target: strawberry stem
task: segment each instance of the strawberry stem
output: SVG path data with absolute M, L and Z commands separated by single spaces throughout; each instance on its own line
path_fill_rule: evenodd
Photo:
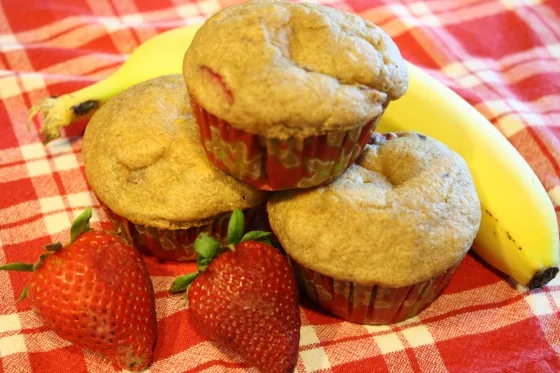
M 244 215 L 242 211 L 236 208 L 232 213 L 228 225 L 228 232 L 227 241 L 228 245 L 233 244 L 235 245 L 239 243 L 242 237 L 244 232 L 245 224 Z
M 188 289 L 193 281 L 198 277 L 199 273 L 195 272 L 196 273 L 192 273 L 181 276 L 175 279 L 175 280 L 171 286 L 169 291 L 173 293 L 175 293 L 184 291 L 188 290 Z
M 54 242 L 56 243 L 50 243 L 52 244 L 45 245 L 45 249 L 48 251 L 54 252 L 59 250 L 63 247 L 62 243 L 58 242 Z
M 33 264 L 17 262 L 18 263 L 11 263 L 0 266 L 0 270 L 17 271 L 22 271 L 31 272 L 35 269 Z
M 28 290 L 26 285 L 22 291 L 22 294 L 21 292 L 20 296 L 16 302 L 16 304 L 20 302 L 26 298 Z
M 90 230 L 89 221 L 92 216 L 92 207 L 87 207 L 75 220 L 72 225 L 70 230 L 71 236 L 71 242 L 74 242 L 78 237 L 80 235 Z
M 271 236 L 271 232 L 261 231 L 250 231 L 243 236 L 240 242 L 251 241 L 261 241 L 267 239 Z
M 247 241 L 258 241 L 270 243 L 271 232 L 259 231 L 253 231 L 249 232 L 244 235 L 245 223 L 243 211 L 236 209 L 232 213 L 228 224 L 227 245 L 223 246 L 214 238 L 204 233 L 200 233 L 196 239 L 194 245 L 195 250 L 198 254 L 197 261 L 198 272 L 194 273 L 190 273 L 176 278 L 169 291 L 175 293 L 184 291 L 188 292 L 189 287 L 199 274 L 205 271 L 215 257 L 228 250 L 234 252 L 237 244 Z
M 195 242 L 194 246 L 195 250 L 198 254 L 197 261 L 198 270 L 201 272 L 205 271 L 207 267 L 213 259 L 217 252 L 220 247 L 220 243 L 215 239 L 209 236 L 204 233 L 200 233 Z

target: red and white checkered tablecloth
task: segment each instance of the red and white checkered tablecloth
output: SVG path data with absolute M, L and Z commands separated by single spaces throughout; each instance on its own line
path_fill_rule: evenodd
M 71 92 L 103 78 L 114 72 L 138 44 L 165 30 L 189 24 L 200 24 L 212 13 L 238 0 L 2 0 L 0 7 L 0 249 L 0 264 L 13 261 L 33 262 L 47 242 L 66 239 L 71 220 L 88 205 L 95 206 L 94 227 L 112 228 L 85 181 L 81 139 L 86 120 L 69 127 L 62 139 L 43 147 L 34 131 L 28 132 L 25 126 L 28 109 L 41 98 Z M 465 98 L 509 139 L 535 170 L 554 203 L 558 217 L 560 208 L 560 0 L 321 0 L 323 4 L 357 13 L 381 26 L 395 39 L 405 58 L 418 65 Z M 388 326 L 363 326 L 340 321 L 305 303 L 301 308 L 302 324 L 298 372 L 560 372 L 560 279 L 543 288 L 528 293 L 469 254 L 442 295 L 429 309 L 403 324 Z M 0 277 L 0 372 L 113 372 L 107 360 L 62 340 L 39 321 L 26 302 L 15 303 L 30 274 L 1 272 Z M 162 264 L 146 257 L 156 292 L 158 323 L 158 341 L 150 373 L 255 371 L 233 356 L 228 356 L 195 332 L 182 297 L 169 295 L 167 290 L 175 276 L 194 269 L 192 264 Z

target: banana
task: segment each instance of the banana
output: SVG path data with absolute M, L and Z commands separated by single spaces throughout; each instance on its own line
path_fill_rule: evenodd
M 410 130 L 420 132 L 441 141 L 464 158 L 469 167 L 481 202 L 482 212 L 481 226 L 473 245 L 473 250 L 490 265 L 511 277 L 520 284 L 530 289 L 542 287 L 556 276 L 558 272 L 560 249 L 558 223 L 551 200 L 534 172 L 522 157 L 500 132 L 477 111 L 459 96 L 414 65 L 409 64 L 410 84 L 408 91 L 401 99 L 392 102 L 379 125 L 379 132 Z
M 470 168 L 481 203 L 483 214 L 480 229 L 473 245 L 473 250 L 488 263 L 527 288 L 540 288 L 555 277 L 558 272 L 560 250 L 558 224 L 552 203 L 544 188 L 531 168 L 505 137 L 478 112 L 458 95 L 412 64 L 408 64 L 410 83 L 407 93 L 389 106 L 379 126 L 379 132 L 400 131 L 416 131 L 438 139 L 462 156 Z M 45 113 L 45 123 L 42 131 L 45 135 L 45 143 L 59 136 L 59 128 L 69 124 L 77 119 L 89 116 L 108 99 L 140 81 L 166 74 L 181 73 L 183 56 L 196 31 L 195 27 L 183 27 L 166 32 L 149 40 L 136 49 L 125 63 L 110 77 L 82 90 L 53 99 L 44 100 L 30 110 L 29 121 L 39 112 Z
M 148 40 L 135 49 L 123 65 L 107 78 L 77 91 L 57 97 L 46 98 L 40 101 L 29 110 L 27 123 L 28 129 L 34 117 L 39 113 L 43 113 L 43 125 L 41 129 L 44 145 L 60 136 L 60 128 L 69 125 L 77 120 L 89 118 L 102 105 L 109 99 L 133 85 L 149 79 L 164 75 L 182 72 L 182 62 L 184 54 L 197 29 L 189 26 L 170 30 Z

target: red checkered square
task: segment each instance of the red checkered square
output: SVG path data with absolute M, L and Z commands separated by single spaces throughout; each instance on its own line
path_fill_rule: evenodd
M 535 37 L 535 32 L 531 27 L 524 19 L 514 12 L 510 11 L 506 11 L 491 15 L 478 18 L 462 23 L 446 27 L 446 31 L 459 40 L 466 40 L 462 45 L 471 56 L 484 56 L 491 58 L 499 59 L 510 54 L 521 52 L 535 46 L 539 39 Z M 502 34 L 506 31 L 510 33 L 510 37 L 505 38 Z M 475 40 L 479 42 L 467 42 Z
M 3 209 L 21 203 L 34 200 L 37 198 L 37 195 L 33 189 L 30 179 L 22 178 L 22 179 L 10 181 L 0 184 L 0 187 L 4 193 L 0 193 L 0 208 Z
M 373 356 L 375 357 L 370 357 L 357 361 L 347 362 L 343 364 L 333 366 L 330 371 L 333 373 L 369 373 L 373 372 L 378 373 L 388 373 L 392 371 L 389 369 L 385 360 L 382 356 Z
M 35 372 L 45 372 L 54 371 L 62 373 L 66 373 L 87 372 L 87 367 L 82 350 L 76 346 L 69 346 L 61 348 L 53 345 L 54 349 L 41 352 L 32 352 L 28 353 L 31 370 Z M 30 336 L 26 339 L 32 339 L 34 343 L 29 346 L 30 349 L 35 348 L 41 348 L 40 345 L 44 338 L 30 338 Z M 42 337 L 41 334 L 35 337 Z M 106 368 L 111 368 L 109 364 Z
M 457 269 L 450 282 L 444 291 L 444 294 L 452 294 L 459 293 L 473 289 L 479 288 L 498 283 L 504 280 L 504 275 L 493 269 L 474 254 L 467 254 L 461 264 Z
M 502 328 L 487 332 L 477 334 L 476 338 L 468 337 L 460 337 L 437 343 L 437 347 L 447 367 L 452 369 L 462 369 L 466 371 L 473 371 L 482 366 L 490 370 L 502 370 L 507 369 L 518 372 L 525 372 L 530 366 L 535 367 L 535 361 L 546 361 L 548 366 L 554 369 L 548 371 L 560 371 L 560 360 L 555 352 L 549 344 L 545 342 L 538 321 L 533 317 L 518 323 L 505 326 Z M 457 348 L 476 351 L 476 358 L 468 358 L 457 352 Z M 527 360 L 527 346 L 531 346 L 531 358 Z

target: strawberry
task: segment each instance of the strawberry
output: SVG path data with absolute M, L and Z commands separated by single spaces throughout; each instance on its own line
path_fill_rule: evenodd
M 61 337 L 77 345 L 99 353 L 110 359 L 117 368 L 135 371 L 143 370 L 151 363 L 156 336 L 156 319 L 154 293 L 151 281 L 143 260 L 135 248 L 127 245 L 124 240 L 110 233 L 90 229 L 91 208 L 87 208 L 76 220 L 71 229 L 71 242 L 65 246 L 59 243 L 48 245 L 36 264 L 16 263 L 0 266 L 1 270 L 20 270 L 33 272 L 20 300 L 27 295 L 33 310 L 46 325 Z
M 268 240 L 271 233 L 259 231 L 248 232 L 243 237 L 244 219 L 241 210 L 235 210 L 230 219 L 228 230 L 228 246 L 223 247 L 213 238 L 201 233 L 195 242 L 195 248 L 198 254 L 198 273 L 193 273 L 177 278 L 170 289 L 173 293 L 187 290 L 190 314 L 201 334 L 236 353 L 263 372 L 293 372 L 297 361 L 301 323 L 298 304 L 296 280 L 287 259 Z

